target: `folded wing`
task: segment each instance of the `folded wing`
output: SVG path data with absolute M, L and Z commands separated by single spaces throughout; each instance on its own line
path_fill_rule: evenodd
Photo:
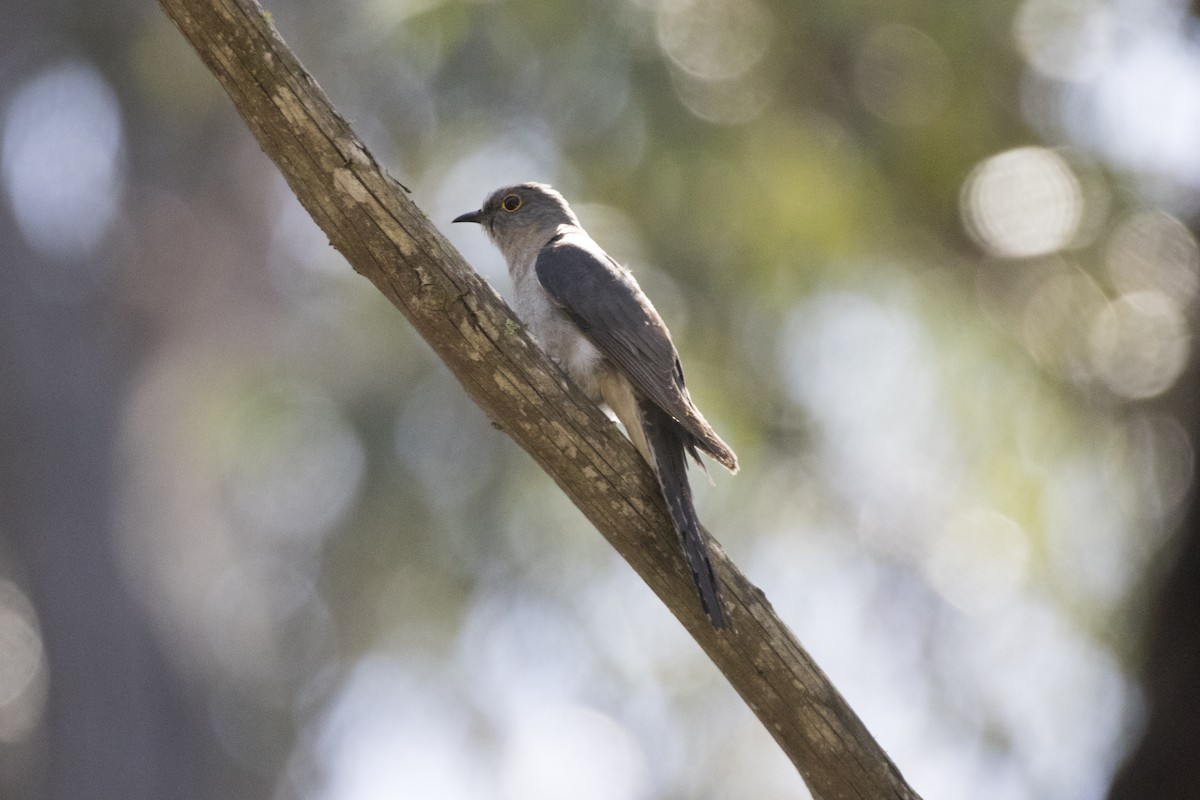
M 619 265 L 582 232 L 566 232 L 560 234 L 543 248 L 536 261 L 535 270 L 541 284 L 551 298 L 591 341 L 629 381 L 640 396 L 655 404 L 679 423 L 688 436 L 686 443 L 705 451 L 731 471 L 737 472 L 736 455 L 715 433 L 692 402 L 687 392 L 679 359 L 666 326 L 631 274 Z

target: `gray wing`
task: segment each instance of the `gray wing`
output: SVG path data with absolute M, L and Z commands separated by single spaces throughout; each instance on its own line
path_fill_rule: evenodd
M 550 297 L 630 382 L 638 393 L 647 398 L 676 418 L 683 419 L 691 416 L 692 407 L 684 392 L 683 376 L 677 353 L 664 323 L 631 275 L 586 236 L 568 233 L 555 238 L 540 251 L 535 264 L 536 275 Z
M 665 324 L 628 271 L 621 267 L 584 234 L 568 232 L 558 235 L 541 250 L 535 262 L 535 271 L 540 283 L 550 297 L 597 348 L 630 382 L 638 396 L 651 402 L 677 421 L 686 433 L 683 442 L 689 454 L 699 462 L 695 447 L 704 450 L 733 473 L 739 470 L 736 455 L 712 429 L 692 402 L 687 392 L 679 359 Z

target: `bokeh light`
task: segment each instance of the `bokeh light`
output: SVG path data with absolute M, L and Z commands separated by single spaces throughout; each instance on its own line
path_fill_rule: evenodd
M 700 119 L 717 124 L 734 125 L 748 122 L 761 115 L 769 105 L 773 96 L 772 86 L 760 81 L 743 80 L 740 76 L 732 79 L 711 79 L 701 78 L 684 71 L 675 71 L 672 75 L 672 82 L 679 99 L 690 112 Z
M 1143 291 L 1123 295 L 1105 307 L 1094 319 L 1090 333 L 1091 357 L 1095 374 L 1110 391 L 1124 398 L 1143 399 L 1159 395 L 1171 387 L 1182 372 L 1190 353 L 1190 336 L 1186 320 L 1178 304 L 1172 297 L 1158 291 Z
M 987 709 L 1012 739 L 1033 782 L 1056 797 L 1084 800 L 1102 796 L 1114 759 L 1115 744 L 1120 741 L 1123 715 L 1132 701 L 1127 684 L 1110 655 L 1083 635 L 1054 609 L 1036 598 L 1015 599 L 1005 614 L 989 618 L 991 627 L 986 636 L 970 635 L 960 640 L 962 658 L 978 675 L 993 671 L 999 658 L 1008 666 L 1004 674 L 979 684 L 980 696 L 972 698 L 971 705 Z M 1060 747 L 1068 739 L 1072 745 L 1065 750 Z
M 1128 52 L 1121 61 L 1113 65 L 1111 77 L 1099 85 L 1097 96 L 1097 116 L 1112 158 L 1135 168 L 1145 169 L 1186 181 L 1194 185 L 1200 184 L 1200 155 L 1189 145 L 1200 132 L 1200 52 L 1194 44 L 1185 48 L 1170 45 L 1160 40 L 1148 40 Z
M 939 387 L 936 373 L 928 359 L 930 343 L 914 317 L 903 309 L 868 297 L 845 294 L 817 295 L 793 312 L 782 341 L 781 354 L 789 388 L 819 424 L 833 476 L 854 501 L 883 505 L 873 512 L 890 520 L 921 507 L 920 498 L 952 477 L 942 473 L 940 460 L 951 445 L 944 430 L 939 430 Z
M 975 508 L 965 510 L 949 519 L 946 532 L 936 539 L 926 565 L 932 585 L 951 603 L 969 613 L 992 612 L 1018 595 L 1027 577 L 1031 548 L 1030 537 L 1016 522 L 992 509 Z
M 1079 383 L 1086 383 L 1091 373 L 1091 353 L 1087 327 L 1080 322 L 1095 319 L 1107 306 L 1107 299 L 1102 289 L 1094 279 L 1076 265 L 1064 263 L 1045 268 L 1032 287 L 1022 310 L 1020 333 L 1028 352 L 1043 366 L 1056 373 Z
M 1139 174 L 1148 196 L 1181 207 L 1195 208 L 1196 202 L 1183 187 L 1200 187 L 1200 155 L 1192 145 L 1200 133 L 1200 47 L 1192 37 L 1180 36 L 1167 22 L 1178 15 L 1167 13 L 1139 13 L 1133 5 L 1112 7 L 1123 12 L 1116 25 L 1124 29 L 1096 76 L 1067 93 L 1059 107 L 1063 125 L 1076 142 L 1102 155 L 1118 168 Z
M 1023 56 L 1043 75 L 1060 81 L 1085 81 L 1096 77 L 1112 57 L 1117 29 L 1114 13 L 1108 4 L 1098 0 L 1024 0 L 1014 18 L 1014 36 Z
M 302 539 L 324 535 L 354 503 L 365 465 L 363 449 L 353 429 L 346 424 L 332 400 L 310 386 L 272 387 L 248 395 L 242 405 L 230 411 L 224 436 L 225 493 L 229 500 L 229 509 L 242 523 L 269 534 Z
M 47 688 L 41 635 L 33 606 L 23 592 L 11 581 L 0 579 L 0 743 L 15 744 L 27 739 L 36 728 L 44 711 Z
M 1071 169 L 1060 156 L 1045 148 L 1025 147 L 995 155 L 978 165 L 968 178 L 962 192 L 962 214 L 968 230 L 980 245 L 995 255 L 1014 258 L 1038 256 L 1054 252 L 1070 245 L 1076 234 L 1083 216 L 1081 188 Z
M 771 99 L 771 86 L 754 73 L 766 55 L 771 43 L 773 27 L 772 13 L 768 7 L 754 0 L 739 2 L 732 0 L 667 0 L 658 5 L 656 28 L 658 44 L 672 68 L 672 79 L 677 95 L 686 108 L 701 119 L 722 124 L 745 123 L 763 112 Z
M 31 247 L 55 261 L 81 259 L 93 254 L 120 213 L 124 182 L 122 157 L 124 144 L 120 109 L 111 87 L 91 65 L 69 61 L 49 68 L 27 81 L 10 100 L 4 114 L 0 162 L 5 190 L 23 235 Z M 86 286 L 89 276 L 72 274 L 71 279 L 52 282 L 54 292 L 69 291 L 81 277 Z
M 772 14 L 768 8 L 755 0 L 748 2 L 734 2 L 730 0 L 667 0 L 659 5 L 656 28 L 660 47 L 674 66 L 701 80 L 730 80 L 747 74 L 765 55 L 770 44 L 773 25 Z
M 509 744 L 501 776 L 502 796 L 514 800 L 551 800 L 562 797 L 565 792 L 581 800 L 634 800 L 645 795 L 643 771 L 638 752 L 628 733 L 612 719 L 594 710 L 577 706 L 565 705 L 540 709 L 536 707 L 518 719 Z
M 313 768 L 299 770 L 304 783 L 315 782 L 316 790 L 303 793 L 317 800 L 385 800 L 398 797 L 437 797 L 449 800 L 467 800 L 489 795 L 486 779 L 477 770 L 463 769 L 463 756 L 474 751 L 468 733 L 471 724 L 457 698 L 436 688 L 439 684 L 428 671 L 379 655 L 365 658 L 355 666 L 341 692 L 334 699 L 314 740 L 316 751 Z
M 1111 234 L 1105 256 L 1105 262 L 1110 279 L 1117 290 L 1124 293 L 1143 291 L 1160 291 L 1185 308 L 1193 302 L 1200 287 L 1200 249 L 1193 234 L 1176 218 L 1162 211 L 1142 210 L 1134 213 L 1122 221 Z

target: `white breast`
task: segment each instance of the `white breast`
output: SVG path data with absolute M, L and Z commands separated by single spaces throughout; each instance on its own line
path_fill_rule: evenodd
M 519 271 L 515 289 L 515 310 L 542 348 L 571 375 L 572 379 L 593 399 L 599 402 L 600 398 L 598 378 L 603 356 L 566 315 L 556 306 L 540 284 L 533 269 Z

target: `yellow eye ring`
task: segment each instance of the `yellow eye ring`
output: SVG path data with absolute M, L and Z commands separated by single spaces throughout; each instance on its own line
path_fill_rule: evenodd
M 502 199 L 501 204 L 501 208 L 508 212 L 514 212 L 521 208 L 522 204 L 521 198 L 515 194 L 509 194 Z

